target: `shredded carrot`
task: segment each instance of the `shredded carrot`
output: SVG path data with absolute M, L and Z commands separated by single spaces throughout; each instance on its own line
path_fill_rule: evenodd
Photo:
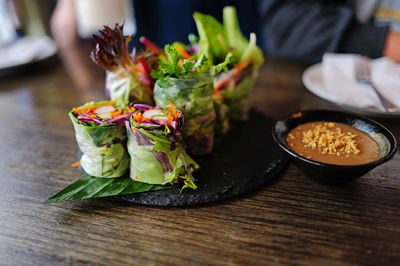
M 125 74 L 124 73 L 120 73 L 118 76 L 118 77 L 123 78 L 125 78 Z
M 133 66 L 129 67 L 129 69 L 133 72 L 137 72 L 144 73 L 144 70 L 141 68 Z
M 112 118 L 117 117 L 122 115 L 122 114 L 120 110 L 116 110 L 110 113 Z
M 178 118 L 179 114 L 175 107 L 172 103 L 173 102 L 168 102 L 169 106 L 170 106 L 169 111 L 170 115 L 172 116 L 173 120 L 176 120 Z
M 149 122 L 149 120 L 148 119 L 143 117 L 142 113 L 138 112 L 137 111 L 134 115 L 134 120 L 140 123 L 145 122 Z
M 220 90 L 216 90 L 215 92 L 214 90 L 214 95 L 218 98 L 216 99 L 221 99 L 222 93 Z
M 73 162 L 72 167 L 77 167 L 81 165 L 81 163 L 82 162 L 78 161 L 74 163 Z
M 133 131 L 137 131 L 137 129 L 136 128 L 132 126 L 131 128 Z
M 189 59 L 191 57 L 178 43 L 174 43 L 173 46 L 184 59 Z
M 118 97 L 108 102 L 110 103 L 107 104 L 105 105 L 114 106 L 114 104 L 118 101 L 121 96 L 118 96 Z
M 168 102 L 168 106 L 169 105 L 171 110 L 174 112 L 176 112 L 176 110 L 172 102 Z
M 240 71 L 239 72 L 246 68 L 250 63 L 250 60 L 248 59 L 246 60 L 240 64 L 236 66 L 235 67 L 236 71 Z
M 73 111 L 79 114 L 84 114 L 93 112 L 93 111 L 99 107 L 100 106 L 87 106 L 89 107 L 79 108 L 73 108 Z
M 138 180 L 138 176 L 135 176 L 134 179 L 137 180 Z
M 245 61 L 238 65 L 236 65 L 234 71 L 231 72 L 222 79 L 215 85 L 214 90 L 215 94 L 218 91 L 233 78 L 238 79 L 240 72 L 244 69 L 250 64 L 250 60 L 245 60 Z

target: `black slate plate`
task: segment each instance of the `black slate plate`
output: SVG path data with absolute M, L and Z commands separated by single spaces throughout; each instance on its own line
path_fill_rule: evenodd
M 134 203 L 146 205 L 161 206 L 188 206 L 209 203 L 234 197 L 250 191 L 278 177 L 287 164 L 288 160 L 285 154 L 274 141 L 271 134 L 273 121 L 261 113 L 251 110 L 248 121 L 235 125 L 222 141 L 216 145 L 212 154 L 205 156 L 193 158 L 199 163 L 201 169 L 193 175 L 199 180 L 195 183 L 199 186 L 196 191 L 185 189 L 181 194 L 179 188 L 126 195 L 116 196 L 117 198 Z

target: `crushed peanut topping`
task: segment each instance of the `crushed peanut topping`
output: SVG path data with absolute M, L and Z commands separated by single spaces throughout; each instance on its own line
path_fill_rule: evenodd
M 313 126 L 313 128 L 303 132 L 303 137 L 302 142 L 304 143 L 304 147 L 308 148 L 317 149 L 323 154 L 335 154 L 338 156 L 346 154 L 347 155 L 352 153 L 355 154 L 359 154 L 360 152 L 358 143 L 359 141 L 359 136 L 350 132 L 343 132 L 341 128 L 336 127 L 335 123 L 331 122 L 325 122 L 325 123 Z

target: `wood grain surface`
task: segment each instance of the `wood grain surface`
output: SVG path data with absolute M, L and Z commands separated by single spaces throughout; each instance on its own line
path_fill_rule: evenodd
M 344 186 L 334 187 L 317 184 L 311 181 L 291 164 L 278 180 L 251 193 L 235 199 L 214 204 L 190 208 L 159 208 L 134 205 L 113 198 L 77 201 L 46 205 L 42 204 L 44 200 L 80 176 L 79 170 L 70 166 L 76 159 L 77 149 L 73 128 L 67 115 L 68 110 L 89 100 L 98 100 L 104 97 L 101 89 L 90 92 L 80 92 L 73 84 L 61 66 L 33 69 L 30 73 L 1 79 L 0 87 L 0 265 L 42 265 L 91 264 L 95 265 L 128 264 L 173 264 L 177 265 L 198 264 L 259 265 L 284 264 L 345 265 L 400 265 L 400 154 L 354 182 Z M 254 107 L 275 119 L 300 109 L 337 109 L 337 107 L 310 94 L 301 83 L 301 73 L 306 67 L 282 62 L 270 61 L 263 67 L 251 98 Z M 390 129 L 400 141 L 400 119 L 387 119 L 379 121 Z

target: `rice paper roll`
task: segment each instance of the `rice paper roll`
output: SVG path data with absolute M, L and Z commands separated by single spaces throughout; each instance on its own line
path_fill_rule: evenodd
M 220 132 L 225 133 L 229 127 L 227 120 L 236 121 L 242 121 L 247 120 L 249 107 L 249 97 L 252 88 L 258 75 L 258 69 L 254 69 L 250 66 L 248 61 L 238 66 L 244 69 L 236 68 L 232 69 L 217 76 L 214 80 L 214 102 L 216 103 L 217 119 L 217 127 L 222 128 Z
M 100 31 L 100 36 L 93 35 L 93 38 L 96 44 L 96 48 L 92 51 L 91 56 L 92 60 L 100 67 L 106 70 L 105 91 L 106 95 L 112 100 L 116 100 L 116 106 L 123 107 L 127 107 L 130 102 L 137 102 L 153 104 L 153 92 L 154 80 L 151 76 L 151 70 L 158 68 L 158 55 L 149 49 L 136 53 L 135 47 L 130 53 L 129 48 L 129 43 L 131 40 L 131 36 L 123 36 L 123 25 L 115 24 L 114 29 L 106 26 Z
M 186 152 L 183 145 L 182 135 L 183 123 L 183 115 L 173 107 L 165 108 L 153 107 L 141 104 L 133 106 L 138 110 L 130 116 L 130 120 L 125 122 L 128 138 L 128 151 L 130 155 L 130 177 L 136 181 L 152 184 L 164 184 L 168 183 L 173 184 L 183 181 L 184 185 L 182 189 L 189 187 L 193 189 L 197 189 L 192 174 L 199 166 Z
M 214 98 L 216 105 L 217 121 L 216 128 L 218 133 L 225 133 L 230 126 L 227 120 L 238 121 L 247 119 L 249 104 L 249 94 L 257 76 L 258 68 L 264 63 L 264 57 L 261 49 L 256 44 L 256 33 L 250 33 L 249 39 L 241 33 L 236 10 L 233 6 L 228 6 L 223 8 L 223 24 L 210 15 L 195 12 L 193 16 L 199 35 L 199 40 L 200 48 L 202 42 L 206 42 L 205 49 L 200 49 L 199 55 L 203 52 L 212 63 L 217 66 L 221 65 L 223 60 L 227 58 L 231 54 L 228 65 L 229 69 L 220 74 L 215 77 L 214 86 L 215 93 Z M 229 109 L 228 120 L 226 115 L 227 108 Z
M 229 105 L 230 112 L 229 116 L 232 121 L 243 121 L 248 119 L 248 113 L 250 104 L 249 103 L 249 99 L 250 93 L 255 83 L 256 79 L 258 75 L 258 70 L 254 70 L 249 73 L 243 73 L 246 75 L 240 75 L 240 79 L 234 87 L 233 92 L 232 99 Z
M 214 106 L 215 111 L 216 115 L 215 132 L 216 138 L 220 137 L 229 131 L 230 127 L 229 116 L 229 104 L 227 96 L 220 92 L 221 91 L 216 91 L 213 96 Z
M 154 90 L 154 97 L 156 104 L 162 107 L 167 107 L 170 102 L 178 109 L 182 111 L 185 121 L 183 132 L 183 139 L 190 153 L 196 155 L 201 155 L 209 153 L 212 151 L 214 136 L 215 114 L 213 100 L 213 82 L 211 76 L 207 74 L 192 74 L 181 78 L 167 77 L 157 80 Z
M 95 177 L 110 178 L 115 178 L 127 174 L 129 167 L 129 155 L 126 148 L 127 141 L 127 137 L 124 123 L 132 113 L 133 109 L 127 109 L 123 110 L 115 108 L 115 102 L 109 101 L 91 102 L 77 108 L 73 108 L 69 115 L 72 121 L 75 131 L 76 140 L 82 153 L 80 160 L 81 166 L 85 172 Z

